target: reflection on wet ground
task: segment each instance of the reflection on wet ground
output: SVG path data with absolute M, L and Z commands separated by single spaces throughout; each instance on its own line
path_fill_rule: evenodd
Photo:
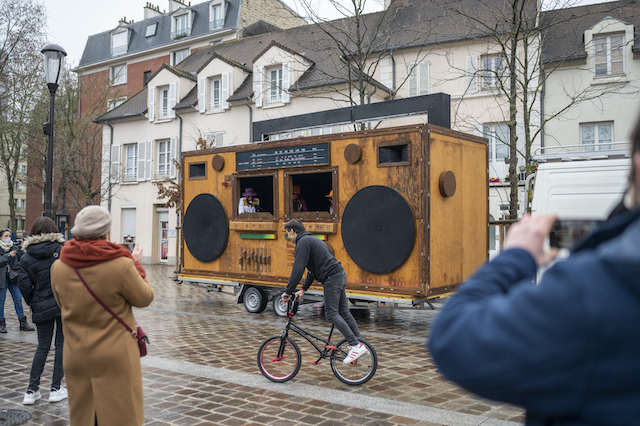
M 151 339 L 149 356 L 254 375 L 254 381 L 267 381 L 260 375 L 256 362 L 257 349 L 266 338 L 279 333 L 286 320 L 273 314 L 270 303 L 264 313 L 249 314 L 235 296 L 225 292 L 208 292 L 203 288 L 185 284 L 179 285 L 172 281 L 174 267 L 153 265 L 146 268 L 156 295 L 151 307 L 134 310 L 137 319 Z M 429 325 L 438 312 L 427 309 L 397 308 L 358 308 L 351 309 L 363 335 L 376 349 L 380 361 L 376 375 L 366 385 L 351 387 L 340 382 L 333 375 L 328 364 L 312 365 L 318 354 L 303 338 L 292 336 L 302 350 L 303 365 L 294 382 L 361 395 L 371 396 L 493 418 L 523 422 L 523 411 L 519 408 L 477 398 L 447 381 L 438 373 L 425 348 Z M 208 399 L 197 391 L 189 392 L 194 385 L 205 380 L 144 366 L 146 424 L 200 424 L 183 419 L 199 419 L 206 424 L 235 424 L 230 419 L 240 417 L 230 412 L 225 413 L 224 397 Z M 3 378 L 0 388 L 0 408 L 25 408 L 20 403 L 27 384 L 30 365 L 36 344 L 16 341 L 25 335 L 11 332 L 12 340 L 0 340 L 0 373 Z M 325 320 L 321 302 L 302 305 L 295 318 L 296 323 L 321 336 L 326 336 L 331 325 Z M 30 409 L 37 419 L 32 424 L 66 424 L 66 403 L 49 404 L 39 402 Z M 361 424 L 430 424 L 396 420 L 390 421 L 388 417 L 377 417 L 369 412 Z M 235 389 L 234 385 L 208 382 L 196 385 L 212 387 L 206 396 L 214 395 L 218 388 L 223 395 Z M 182 411 L 179 418 L 168 419 L 175 410 L 175 405 L 197 407 L 201 416 L 186 414 L 189 407 Z M 48 383 L 53 357 L 52 351 L 43 376 L 43 388 Z M 257 391 L 248 383 L 243 391 L 238 390 L 239 400 Z M 274 421 L 272 416 L 270 421 L 257 422 L 253 420 L 255 424 L 299 424 Z M 5 315 L 10 319 L 13 307 L 6 304 Z M 228 416 L 208 419 L 205 413 Z M 279 420 L 299 417 L 286 417 L 281 413 Z M 339 332 L 334 341 L 341 340 Z

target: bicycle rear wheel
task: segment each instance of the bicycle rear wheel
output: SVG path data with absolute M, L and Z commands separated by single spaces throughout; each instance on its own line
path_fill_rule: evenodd
M 287 337 L 283 339 L 282 336 L 272 336 L 263 342 L 258 351 L 257 360 L 260 371 L 267 378 L 272 381 L 281 383 L 290 380 L 298 373 L 301 366 L 301 353 L 297 344 Z
M 369 352 L 361 356 L 355 361 L 349 364 L 344 364 L 343 360 L 349 350 L 348 342 L 345 338 L 337 344 L 338 351 L 336 352 L 337 358 L 331 358 L 330 362 L 333 373 L 340 381 L 349 385 L 360 385 L 365 383 L 373 377 L 377 368 L 377 354 L 371 345 L 364 340 L 360 340 L 367 348 Z

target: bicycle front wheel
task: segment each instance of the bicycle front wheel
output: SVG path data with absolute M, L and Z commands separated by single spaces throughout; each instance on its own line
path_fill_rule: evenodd
M 348 342 L 345 338 L 337 344 L 338 351 L 335 353 L 337 357 L 332 357 L 330 360 L 331 367 L 334 374 L 340 381 L 349 385 L 360 385 L 365 383 L 373 377 L 377 368 L 377 354 L 371 345 L 364 340 L 360 340 L 367 348 L 369 352 L 361 356 L 355 361 L 349 364 L 344 364 L 343 361 L 349 350 Z
M 298 373 L 301 366 L 301 353 L 299 348 L 295 342 L 288 338 L 282 338 L 282 336 L 272 336 L 263 342 L 258 351 L 257 360 L 260 371 L 267 378 L 272 381 L 280 383 L 290 380 Z

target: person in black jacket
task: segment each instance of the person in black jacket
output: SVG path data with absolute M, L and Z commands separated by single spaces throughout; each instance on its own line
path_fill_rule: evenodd
M 0 276 L 0 333 L 7 333 L 4 314 L 4 309 L 7 290 L 10 292 L 14 303 L 14 307 L 20 323 L 20 331 L 34 331 L 35 329 L 27 323 L 22 304 L 22 297 L 16 281 L 11 279 L 14 272 L 16 272 L 18 267 L 18 263 L 23 253 L 21 245 L 12 240 L 12 234 L 10 229 L 3 229 L 0 232 L 0 271 L 4 270 L 4 277 Z
M 295 242 L 296 246 L 294 262 L 288 284 L 282 296 L 282 300 L 285 305 L 291 297 L 301 279 L 305 269 L 309 271 L 302 287 L 295 295 L 300 300 L 315 279 L 323 284 L 325 303 L 325 318 L 337 327 L 349 342 L 350 350 L 343 362 L 348 364 L 370 351 L 360 342 L 361 336 L 356 321 L 349 310 L 346 293 L 346 275 L 340 263 L 333 255 L 325 243 L 314 237 L 310 232 L 306 231 L 303 224 L 298 220 L 291 220 L 285 224 L 285 229 L 290 240 Z
M 62 355 L 64 340 L 61 319 L 61 311 L 54 297 L 51 286 L 50 269 L 53 262 L 58 259 L 64 240 L 52 219 L 45 217 L 39 217 L 34 222 L 31 229 L 31 236 L 25 238 L 23 246 L 26 253 L 21 257 L 18 284 L 27 304 L 31 307 L 33 314 L 33 321 L 37 326 L 38 344 L 33 360 L 28 388 L 22 403 L 29 406 L 42 397 L 39 390 L 40 379 L 50 349 L 55 327 L 55 353 L 53 375 L 49 402 L 57 402 L 67 398 L 67 390 L 60 385 L 64 375 Z

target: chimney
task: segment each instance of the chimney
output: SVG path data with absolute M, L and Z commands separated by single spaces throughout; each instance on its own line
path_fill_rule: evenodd
M 168 0 L 169 2 L 169 13 L 170 13 L 182 7 L 185 7 L 185 5 L 182 1 L 178 0 Z
M 144 18 L 145 20 L 156 16 L 160 16 L 161 14 L 158 6 L 156 6 L 149 2 L 147 2 L 145 7 L 144 8 Z

